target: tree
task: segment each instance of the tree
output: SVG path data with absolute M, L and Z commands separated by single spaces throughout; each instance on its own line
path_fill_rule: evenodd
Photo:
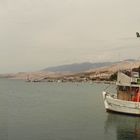
M 109 79 L 111 81 L 116 81 L 117 79 L 117 72 L 116 72 L 112 74 Z
M 140 76 L 140 65 L 138 68 L 139 78 Z

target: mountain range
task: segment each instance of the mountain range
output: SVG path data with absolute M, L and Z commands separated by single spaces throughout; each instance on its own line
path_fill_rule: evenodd
M 39 71 L 33 72 L 20 72 L 13 74 L 4 74 L 6 75 L 1 74 L 0 77 L 10 78 L 21 79 L 26 79 L 28 78 L 34 80 L 34 79 L 39 80 L 49 78 L 58 78 L 71 77 L 75 78 L 84 77 L 91 77 L 89 78 L 101 77 L 101 76 L 105 78 L 108 77 L 119 70 L 124 70 L 128 69 L 137 68 L 140 66 L 140 60 L 123 60 L 125 61 L 116 62 L 112 62 L 94 63 L 87 63 L 89 62 L 74 64 L 57 66 L 55 67 L 50 67 Z
M 90 69 L 92 69 L 108 66 L 119 62 L 109 62 L 95 63 L 85 62 L 83 63 L 76 63 L 63 65 L 51 67 L 49 67 L 45 69 L 43 69 L 43 71 L 56 72 L 64 73 L 65 72 L 70 72 L 74 73 L 86 71 Z

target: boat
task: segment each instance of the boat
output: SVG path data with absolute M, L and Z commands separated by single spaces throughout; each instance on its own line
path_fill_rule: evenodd
M 31 80 L 29 76 L 30 75 L 27 75 L 26 82 L 31 82 Z
M 112 93 L 106 90 L 105 90 L 102 92 L 104 104 L 105 108 L 107 112 L 109 111 L 119 113 L 127 114 L 132 115 L 136 115 L 140 116 L 140 79 L 139 72 L 134 71 L 130 70 L 126 70 L 122 71 L 118 71 L 117 73 L 116 90 L 115 94 Z

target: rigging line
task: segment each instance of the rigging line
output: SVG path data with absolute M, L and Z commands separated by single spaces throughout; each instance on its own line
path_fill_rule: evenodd
M 111 85 L 110 83 L 104 90 L 107 90 Z

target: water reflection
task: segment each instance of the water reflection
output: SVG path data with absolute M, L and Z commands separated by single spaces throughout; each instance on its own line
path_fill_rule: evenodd
M 106 135 L 110 135 L 110 134 L 114 133 L 115 139 L 118 140 L 140 140 L 140 117 L 135 117 L 123 115 L 109 113 L 107 117 L 107 119 L 105 123 L 105 133 Z

